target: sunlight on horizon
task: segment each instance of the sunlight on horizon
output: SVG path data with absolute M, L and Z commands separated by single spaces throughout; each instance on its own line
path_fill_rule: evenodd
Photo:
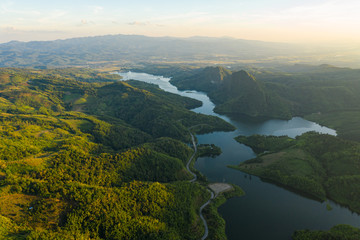
M 360 2 L 351 0 L 347 1 L 325 1 L 321 0 L 291 1 L 278 0 L 270 2 L 263 0 L 256 0 L 251 2 L 230 0 L 224 1 L 209 0 L 209 1 L 200 0 L 195 3 L 187 0 L 180 3 L 165 2 L 160 0 L 151 2 L 141 1 L 132 2 L 118 1 L 105 1 L 101 2 L 80 0 L 75 2 L 67 0 L 63 1 L 46 1 L 40 0 L 33 3 L 23 0 L 5 0 L 0 3 L 0 42 L 7 42 L 13 40 L 27 41 L 36 40 L 50 40 L 89 36 L 116 34 L 132 34 L 152 36 L 164 36 L 183 37 L 198 36 L 221 37 L 225 36 L 242 39 L 278 42 L 309 43 L 330 43 L 353 44 L 360 43 L 360 16 L 357 11 L 360 7 Z

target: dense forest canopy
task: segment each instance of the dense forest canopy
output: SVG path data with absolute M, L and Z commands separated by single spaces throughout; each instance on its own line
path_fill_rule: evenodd
M 147 239 L 197 239 L 201 237 L 203 227 L 198 216 L 198 208 L 210 197 L 204 186 L 187 182 L 191 177 L 185 168 L 186 162 L 193 152 L 188 145 L 191 141 L 189 128 L 195 133 L 206 133 L 214 131 L 231 131 L 235 128 L 220 118 L 195 113 L 188 110 L 201 106 L 201 102 L 162 91 L 157 86 L 137 81 L 119 81 L 118 75 L 81 68 L 47 69 L 29 69 L 1 68 L 0 73 L 0 236 L 5 238 L 52 239 L 122 239 L 126 238 Z M 241 170 L 276 182 L 321 200 L 329 198 L 359 213 L 359 147 L 360 135 L 358 131 L 360 115 L 359 98 L 360 83 L 358 70 L 334 67 L 329 65 L 315 66 L 297 65 L 284 71 L 249 67 L 241 68 L 208 67 L 169 65 L 145 65 L 140 70 L 161 75 L 174 76 L 171 81 L 181 89 L 193 89 L 206 92 L 216 104 L 215 111 L 231 115 L 240 113 L 253 117 L 290 118 L 294 116 L 301 116 L 337 129 L 338 137 L 308 133 L 293 139 L 286 137 L 260 136 L 238 137 L 238 141 L 252 147 L 259 156 L 235 167 Z M 294 232 L 293 239 L 323 239 L 344 236 L 357 238 L 358 229 L 340 225 L 327 232 L 301 231 Z M 220 149 L 212 145 L 199 146 L 198 156 L 215 156 L 222 153 Z M 224 223 L 217 215 L 215 206 L 224 200 L 219 199 L 205 213 L 217 220 L 210 223 L 224 230 Z M 214 227 L 211 233 L 220 238 L 226 237 L 223 233 L 217 233 Z
M 355 212 L 360 213 L 360 206 L 359 202 L 360 196 L 360 143 L 341 139 L 335 136 L 310 132 L 297 137 L 294 139 L 284 136 L 277 137 L 271 136 L 254 135 L 249 137 L 241 136 L 236 138 L 237 141 L 251 147 L 259 154 L 257 158 L 252 159 L 245 162 L 236 167 L 242 171 L 250 173 L 271 180 L 313 196 L 321 200 L 328 198 L 345 205 Z
M 207 92 L 209 96 L 216 104 L 215 111 L 222 114 L 243 114 L 253 117 L 280 118 L 289 119 L 294 116 L 301 116 L 337 130 L 338 137 L 313 133 L 307 133 L 294 139 L 288 137 L 262 136 L 239 136 L 236 140 L 251 147 L 258 155 L 256 159 L 251 159 L 233 167 L 245 172 L 256 175 L 296 191 L 306 196 L 320 200 L 332 199 L 358 213 L 360 212 L 359 204 L 360 194 L 358 190 L 360 185 L 359 178 L 360 171 L 359 167 L 360 115 L 360 73 L 359 69 L 342 68 L 326 65 L 314 66 L 306 65 L 283 66 L 278 68 L 236 67 L 231 67 L 182 68 L 182 72 L 177 72 L 179 68 L 164 65 L 158 68 L 153 65 L 151 72 L 157 72 L 161 74 L 162 69 L 171 70 L 176 76 L 170 81 L 181 89 L 194 89 Z M 347 226 L 339 225 L 328 231 L 298 231 L 294 233 L 293 239 L 357 239 L 359 235 L 358 229 Z
M 175 75 L 171 82 L 181 89 L 194 89 L 207 92 L 209 96 L 216 104 L 215 111 L 224 114 L 243 114 L 253 117 L 278 118 L 289 119 L 294 116 L 301 116 L 336 129 L 340 137 L 360 141 L 359 127 L 360 101 L 360 71 L 356 69 L 340 68 L 327 65 L 316 66 L 302 65 L 295 66 L 269 69 L 246 67 L 247 71 L 234 69 L 230 70 L 222 67 L 212 67 L 192 69 L 188 68 Z
M 198 217 L 198 209 L 210 195 L 204 186 L 187 182 L 192 177 L 185 169 L 186 163 L 193 151 L 187 144 L 191 141 L 188 128 L 199 123 L 204 127 L 191 129 L 195 132 L 208 132 L 216 130 L 234 130 L 233 126 L 218 118 L 194 113 L 188 110 L 202 104 L 198 101 L 165 92 L 152 85 L 134 81 L 126 82 L 117 82 L 117 76 L 88 69 L 68 69 L 42 70 L 3 68 L 0 73 L 0 237 L 11 239 L 19 238 L 40 239 L 199 239 L 204 228 Z

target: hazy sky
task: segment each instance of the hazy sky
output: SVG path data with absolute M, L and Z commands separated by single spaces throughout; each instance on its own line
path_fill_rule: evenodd
M 269 41 L 292 42 L 323 42 L 360 43 L 360 0 L 354 0 L 235 0 L 183 0 L 179 1 L 165 0 L 61 0 L 0 0 L 0 42 L 15 40 L 27 41 L 32 40 L 46 40 L 61 39 L 73 37 L 113 34 L 136 34 L 152 36 L 175 36 L 179 37 L 200 36 L 227 36 L 237 38 Z

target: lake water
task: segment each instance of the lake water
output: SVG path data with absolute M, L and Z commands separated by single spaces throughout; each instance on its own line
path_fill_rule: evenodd
M 243 161 L 250 159 L 256 156 L 250 148 L 236 142 L 233 138 L 239 135 L 263 134 L 268 135 L 286 135 L 294 137 L 308 131 L 315 131 L 335 135 L 335 131 L 298 117 L 287 121 L 274 119 L 261 121 L 247 118 L 242 116 L 232 117 L 217 114 L 213 112 L 214 105 L 205 93 L 194 91 L 178 91 L 176 87 L 169 83 L 170 78 L 141 73 L 128 72 L 120 74 L 124 80 L 133 79 L 155 84 L 165 91 L 197 99 L 203 102 L 203 106 L 192 110 L 196 112 L 218 116 L 234 125 L 237 129 L 232 132 L 217 132 L 209 134 L 197 135 L 199 143 L 213 143 L 220 147 L 223 153 L 215 158 L 199 158 L 195 164 L 196 168 L 206 176 L 211 182 L 225 182 L 239 185 L 246 192 L 245 196 L 232 198 L 219 208 L 219 212 L 226 221 L 226 232 L 228 239 L 261 240 L 289 240 L 294 230 L 305 229 L 312 229 L 327 230 L 338 224 L 349 224 L 360 228 L 360 216 L 341 206 L 330 201 L 321 203 L 273 184 L 265 182 L 258 178 L 227 167 L 229 165 L 236 165 Z M 332 206 L 331 212 L 326 207 L 327 203 Z

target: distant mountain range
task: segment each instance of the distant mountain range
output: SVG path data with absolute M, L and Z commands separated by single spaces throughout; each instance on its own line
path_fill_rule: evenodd
M 132 63 L 162 61 L 179 61 L 184 62 L 210 61 L 225 62 L 243 60 L 243 61 L 254 60 L 272 61 L 277 58 L 282 58 L 285 56 L 299 56 L 306 50 L 296 45 L 281 43 L 274 43 L 226 38 L 193 37 L 189 38 L 157 37 L 150 37 L 135 35 L 109 35 L 105 36 L 76 38 L 64 40 L 23 42 L 16 41 L 0 44 L 0 67 L 37 67 L 41 68 L 52 67 L 73 66 L 75 65 L 82 66 L 114 62 L 121 63 L 128 62 Z

